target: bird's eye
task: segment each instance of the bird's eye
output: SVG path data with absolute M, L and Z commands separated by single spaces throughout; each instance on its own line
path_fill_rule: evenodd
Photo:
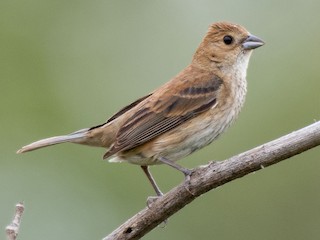
M 226 45 L 228 45 L 232 44 L 233 40 L 233 37 L 229 35 L 225 35 L 227 36 L 224 36 L 223 40 Z

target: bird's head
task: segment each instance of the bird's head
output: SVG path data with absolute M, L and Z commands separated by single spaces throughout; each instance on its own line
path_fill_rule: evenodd
M 264 45 L 264 41 L 257 37 L 251 34 L 243 27 L 239 25 L 231 23 L 225 22 L 220 22 L 212 24 L 209 28 L 208 31 L 197 50 L 193 58 L 193 62 L 199 66 L 206 69 L 217 69 L 229 71 L 231 67 L 232 68 L 238 67 L 243 67 L 247 68 L 248 63 L 252 50 L 261 46 Z

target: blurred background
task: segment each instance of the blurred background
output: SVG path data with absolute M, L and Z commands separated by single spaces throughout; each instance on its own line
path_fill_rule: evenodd
M 27 1 L 1 0 L 0 5 L 0 61 L 1 101 L 0 216 L 1 239 L 5 238 L 4 229 L 13 216 L 15 203 L 22 200 L 26 204 L 19 240 L 40 239 L 77 239 L 81 240 L 102 238 L 131 216 L 146 206 L 146 197 L 154 194 L 145 176 L 138 166 L 126 164 L 112 164 L 102 160 L 104 149 L 92 148 L 69 144 L 44 149 L 23 155 L 15 155 L 16 150 L 27 143 L 46 137 L 63 134 L 102 123 L 120 108 L 166 82 L 189 63 L 193 53 L 212 22 L 226 20 L 241 24 L 254 34 L 265 40 L 267 44 L 253 53 L 248 71 L 248 93 L 245 106 L 238 120 L 220 140 L 180 162 L 184 166 L 191 168 L 206 163 L 210 160 L 222 160 L 310 124 L 320 119 L 320 100 L 319 96 L 320 80 L 320 18 L 319 14 L 320 2 L 311 0 L 299 1 L 242 1 L 149 1 L 145 0 L 119 1 L 65 1 L 31 0 Z M 320 231 L 320 160 L 320 147 L 293 158 L 227 184 L 204 195 L 170 218 L 166 227 L 153 229 L 144 239 L 309 239 L 319 239 Z M 159 166 L 150 169 L 165 193 L 183 180 L 183 175 L 166 166 Z

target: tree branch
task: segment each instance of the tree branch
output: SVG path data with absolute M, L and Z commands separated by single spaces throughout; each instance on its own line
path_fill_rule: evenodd
M 233 180 L 244 176 L 252 172 L 257 171 L 263 168 L 281 161 L 320 145 L 320 121 L 313 124 L 255 148 L 220 162 L 211 162 L 208 164 L 194 169 L 190 179 L 190 181 L 186 181 L 177 186 L 160 198 L 155 201 L 151 206 L 147 207 L 139 212 L 120 226 L 102 240 L 117 239 L 139 239 L 176 212 L 195 199 L 206 192 Z
M 15 213 L 14 217 L 11 223 L 6 227 L 6 231 L 7 239 L 10 240 L 16 240 L 19 231 L 22 215 L 24 211 L 24 205 L 21 201 L 20 203 L 16 204 Z

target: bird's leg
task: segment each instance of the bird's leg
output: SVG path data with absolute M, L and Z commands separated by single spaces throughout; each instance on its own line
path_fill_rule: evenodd
M 160 157 L 156 159 L 160 160 L 159 161 L 176 169 L 184 174 L 187 179 L 190 178 L 191 173 L 192 175 L 192 170 L 185 168 L 168 159 L 164 157 Z
M 162 196 L 163 196 L 163 194 L 156 183 L 154 179 L 149 171 L 149 167 L 147 166 L 141 166 L 142 169 L 146 175 L 151 184 L 155 191 L 157 195 L 157 197 L 148 197 L 147 201 L 147 205 L 150 206 L 154 200 L 155 201 L 158 198 Z
M 147 199 L 147 204 L 148 208 L 150 208 L 153 202 L 159 198 L 159 197 L 163 196 L 163 194 L 157 185 L 153 177 L 149 171 L 149 167 L 147 166 L 141 166 L 142 169 L 146 175 L 151 184 L 155 191 L 157 195 L 158 196 L 149 196 Z M 164 226 L 166 226 L 168 220 L 167 219 L 163 221 Z
M 185 181 L 186 183 L 185 187 L 188 192 L 192 195 L 194 195 L 189 188 L 190 181 L 190 177 L 192 173 L 192 170 L 183 167 L 168 159 L 164 157 L 161 157 L 157 158 L 159 161 L 172 167 L 183 173 L 185 177 Z

